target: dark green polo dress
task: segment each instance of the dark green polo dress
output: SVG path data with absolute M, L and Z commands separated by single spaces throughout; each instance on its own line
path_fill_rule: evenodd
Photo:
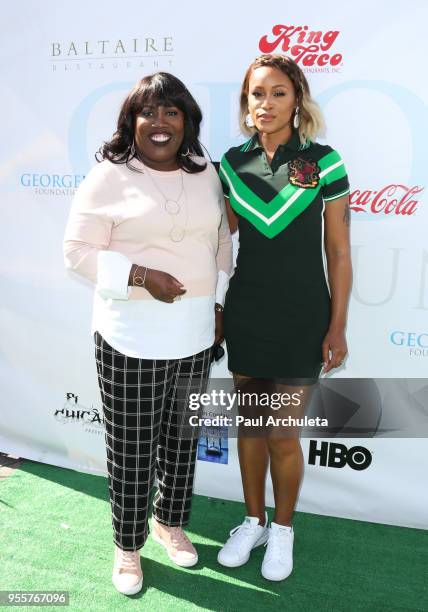
M 326 273 L 323 239 L 324 209 L 330 201 L 349 193 L 349 183 L 343 162 L 339 154 L 330 147 L 309 141 L 303 146 L 295 130 L 289 141 L 277 149 L 270 166 L 256 134 L 242 146 L 232 148 L 223 156 L 220 167 L 220 176 L 225 194 L 238 218 L 239 248 L 235 272 L 230 281 L 224 308 L 224 328 L 228 354 L 228 367 L 232 372 L 248 376 L 273 379 L 281 379 L 292 384 L 292 379 L 317 379 L 320 373 L 322 362 L 322 342 L 329 326 L 330 312 L 330 295 Z

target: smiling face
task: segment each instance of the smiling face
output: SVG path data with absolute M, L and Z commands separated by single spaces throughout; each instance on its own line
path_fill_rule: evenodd
M 142 106 L 141 111 L 136 115 L 135 124 L 135 142 L 139 158 L 148 166 L 156 170 L 172 171 L 178 168 L 176 156 L 184 137 L 184 113 L 176 107 L 159 104 L 156 100 L 151 100 Z
M 293 84 L 289 77 L 277 67 L 262 66 L 253 70 L 249 80 L 248 95 L 248 108 L 256 128 L 260 132 L 271 135 L 283 136 L 285 140 L 289 138 L 292 129 L 291 122 L 297 101 Z

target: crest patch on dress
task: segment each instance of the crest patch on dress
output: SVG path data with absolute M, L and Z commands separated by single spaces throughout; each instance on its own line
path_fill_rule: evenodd
M 288 163 L 289 175 L 289 182 L 296 187 L 307 188 L 314 188 L 319 184 L 320 176 L 319 178 L 320 168 L 315 160 L 296 158 Z

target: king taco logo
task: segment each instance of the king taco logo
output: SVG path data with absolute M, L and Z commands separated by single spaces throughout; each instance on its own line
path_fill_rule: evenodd
M 304 72 L 339 72 L 343 62 L 343 55 L 332 48 L 341 32 L 334 30 L 325 31 L 317 30 L 311 30 L 308 25 L 298 26 L 276 24 L 272 29 L 272 38 L 268 35 L 263 35 L 259 42 L 259 48 L 262 53 L 275 53 L 283 52 L 300 65 Z
M 380 215 L 397 215 L 401 217 L 414 215 L 420 204 L 418 196 L 424 189 L 424 187 L 416 186 L 408 186 L 401 184 L 389 184 L 379 190 L 354 190 L 350 195 L 350 209 L 356 213 Z
M 428 332 L 419 332 L 411 331 L 395 330 L 390 333 L 389 340 L 394 346 L 408 351 L 408 355 L 412 357 L 428 357 Z

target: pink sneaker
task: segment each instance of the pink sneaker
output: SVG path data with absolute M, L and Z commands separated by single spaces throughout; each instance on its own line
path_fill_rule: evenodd
M 132 595 L 137 593 L 141 590 L 143 583 L 143 574 L 141 569 L 140 556 L 140 551 L 125 551 L 121 549 L 116 545 L 113 572 L 112 577 L 112 581 L 116 589 L 121 593 L 127 595 Z
M 155 541 L 163 546 L 166 550 L 170 559 L 179 566 L 184 567 L 189 567 L 195 565 L 198 561 L 198 556 L 197 552 L 185 533 L 180 527 L 170 527 L 158 522 L 153 516 L 152 518 L 152 537 Z

